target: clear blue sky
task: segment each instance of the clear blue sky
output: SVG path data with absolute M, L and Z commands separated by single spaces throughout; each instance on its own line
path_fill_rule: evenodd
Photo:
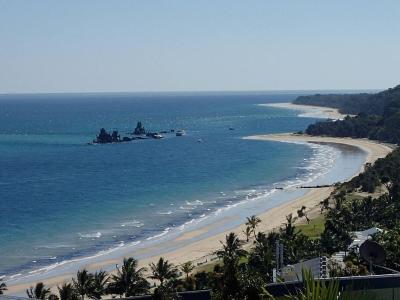
M 386 88 L 400 83 L 400 1 L 337 1 L 265 1 L 204 1 L 176 0 L 156 1 L 108 1 L 0 0 L 0 93 L 17 92 L 159 91 L 244 90 L 327 89 L 349 89 Z

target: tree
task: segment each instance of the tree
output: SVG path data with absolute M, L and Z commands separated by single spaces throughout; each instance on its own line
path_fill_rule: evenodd
M 242 249 L 243 241 L 241 241 L 235 233 L 232 232 L 226 236 L 225 244 L 221 242 L 223 248 L 216 252 L 219 258 L 223 258 L 223 282 L 222 295 L 223 299 L 230 299 L 235 298 L 239 291 L 238 269 L 239 259 L 244 256 L 248 253 Z
M 393 199 L 393 183 L 391 181 L 390 177 L 386 175 L 383 175 L 381 179 L 381 183 L 385 186 L 388 192 L 389 199 L 392 201 Z
M 73 279 L 73 285 L 77 293 L 81 296 L 82 300 L 84 299 L 85 295 L 89 296 L 91 294 L 92 288 L 93 278 L 93 274 L 91 274 L 85 269 L 82 270 L 77 272 L 77 274 L 76 279 Z
M 268 235 L 263 233 L 259 232 L 257 236 L 257 243 L 255 243 L 255 246 L 251 251 L 249 256 L 247 265 L 250 270 L 257 273 L 260 278 L 266 283 L 270 282 L 272 278 L 272 272 L 274 267 L 276 266 L 275 261 L 275 252 L 276 242 L 279 238 L 279 234 L 275 232 L 269 232 Z
M 252 234 L 252 228 L 250 226 L 246 226 L 246 229 L 242 232 L 245 234 L 246 238 L 246 242 L 249 242 L 250 235 Z
M 136 259 L 131 257 L 129 258 L 124 258 L 123 263 L 121 268 L 117 268 L 117 274 L 111 277 L 111 281 L 109 285 L 109 291 L 114 294 L 118 294 L 121 298 L 124 294 L 126 298 L 127 297 L 144 294 L 148 292 L 150 285 L 145 278 L 143 274 L 146 270 L 145 268 L 138 268 L 138 263 Z
M 57 287 L 59 294 L 59 299 L 62 300 L 78 300 L 79 298 L 72 284 L 70 283 L 64 283 L 60 288 L 59 286 Z
M 338 251 L 346 250 L 352 241 L 352 237 L 349 231 L 345 227 L 343 220 L 337 220 L 329 218 L 325 222 L 325 227 L 324 231 L 321 235 L 321 246 L 324 253 L 331 254 Z
M 248 268 L 240 268 L 238 279 L 239 277 L 240 290 L 238 295 L 235 299 L 260 300 L 265 299 L 261 295 L 266 283 L 260 275 L 252 270 Z
M 285 227 L 282 233 L 288 241 L 294 239 L 297 234 L 296 230 L 295 229 L 294 220 L 292 214 L 290 214 L 286 216 L 287 224 L 286 222 Z
M 7 286 L 5 282 L 2 282 L 2 279 L 0 279 L 0 294 L 1 296 L 4 292 L 5 291 L 7 290 Z
M 39 299 L 43 300 L 48 298 L 50 294 L 50 288 L 46 288 L 44 284 L 42 282 L 38 282 L 35 287 L 30 287 L 30 289 L 27 289 L 26 292 L 29 298 Z
M 308 217 L 306 211 L 305 213 L 306 206 L 303 205 L 301 208 L 302 209 L 297 210 L 297 214 L 299 218 L 301 218 L 305 217 L 308 224 L 310 223 L 310 219 Z
M 186 279 L 188 279 L 190 274 L 194 269 L 195 268 L 191 261 L 188 261 L 181 265 L 181 271 L 186 274 Z
M 256 228 L 261 221 L 259 218 L 254 215 L 250 217 L 247 217 L 247 222 L 245 224 L 251 228 L 255 238 L 256 236 Z
M 150 266 L 152 273 L 153 274 L 149 277 L 151 278 L 160 281 L 160 285 L 163 286 L 164 282 L 168 280 L 174 279 L 178 277 L 177 270 L 174 266 L 174 265 L 170 263 L 162 257 L 161 256 L 159 260 L 156 264 L 152 263 L 151 262 Z
M 226 236 L 225 244 L 221 242 L 222 246 L 223 246 L 222 250 L 217 251 L 216 254 L 221 258 L 226 262 L 236 261 L 241 257 L 245 256 L 247 252 L 246 251 L 242 249 L 243 243 L 233 231 Z
M 90 290 L 89 295 L 90 298 L 97 299 L 101 299 L 101 296 L 105 295 L 107 290 L 107 287 L 109 279 L 107 272 L 103 271 L 99 271 L 98 273 L 97 270 L 93 276 Z
M 173 264 L 169 263 L 168 260 L 164 260 L 161 256 L 159 260 L 156 264 L 152 263 L 151 262 L 150 266 L 152 273 L 151 278 L 160 281 L 160 285 L 155 289 L 154 294 L 154 298 L 157 300 L 164 300 L 175 299 L 174 296 L 176 288 L 179 282 L 178 280 L 178 271 Z
M 394 227 L 376 235 L 374 239 L 382 245 L 385 250 L 386 254 L 386 266 L 397 269 L 400 264 L 400 223 L 398 222 Z

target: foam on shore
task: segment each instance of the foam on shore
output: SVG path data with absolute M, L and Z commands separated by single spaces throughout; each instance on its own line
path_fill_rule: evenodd
M 301 172 L 285 181 L 277 182 L 270 186 L 239 190 L 233 193 L 235 198 L 229 198 L 233 195 L 220 195 L 227 201 L 225 205 L 217 208 L 208 214 L 203 214 L 178 226 L 162 229 L 140 243 L 121 243 L 115 248 L 100 252 L 90 257 L 75 259 L 54 264 L 31 273 L 8 278 L 8 284 L 12 292 L 13 286 L 28 286 L 33 282 L 38 281 L 53 282 L 57 278 L 65 278 L 68 274 L 71 278 L 78 268 L 85 267 L 89 269 L 101 268 L 107 271 L 113 271 L 115 264 L 121 261 L 123 257 L 134 256 L 139 259 L 145 264 L 160 255 L 171 257 L 171 261 L 178 263 L 188 260 L 195 260 L 217 249 L 224 234 L 234 229 L 240 234 L 242 229 L 238 230 L 247 216 L 253 214 L 268 213 L 306 196 L 307 190 L 296 188 L 302 185 L 309 184 L 327 175 L 341 158 L 341 150 L 331 145 L 310 143 L 306 140 L 283 140 L 282 141 L 305 145 L 313 150 L 313 155 L 304 162 L 300 167 Z M 274 224 L 288 213 L 281 211 L 279 215 L 273 214 L 274 220 L 269 216 L 264 222 L 268 220 L 269 224 Z M 197 200 L 185 203 L 187 208 L 205 205 L 202 201 Z M 353 176 L 360 168 L 359 164 L 351 170 Z M 336 182 L 337 178 L 330 178 L 330 183 Z M 257 139 L 266 140 L 264 138 L 249 137 L 249 139 Z M 365 154 L 361 160 L 360 165 L 364 162 Z M 174 255 L 183 251 L 184 255 Z M 208 245 L 213 245 L 212 251 Z M 189 254 L 186 249 L 192 249 Z

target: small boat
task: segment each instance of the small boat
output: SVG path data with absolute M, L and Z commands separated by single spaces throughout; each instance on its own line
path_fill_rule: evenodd
M 186 134 L 185 130 L 179 130 L 176 132 L 176 136 L 182 136 L 186 135 Z
M 229 127 L 229 131 L 230 129 L 231 131 L 236 129 L 232 128 L 234 127 Z
M 153 136 L 153 138 L 158 139 L 164 138 L 163 137 L 161 134 L 157 133 L 156 132 Z

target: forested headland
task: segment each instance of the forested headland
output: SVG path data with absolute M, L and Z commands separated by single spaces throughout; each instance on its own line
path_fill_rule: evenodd
M 341 113 L 357 115 L 353 117 L 348 116 L 343 120 L 318 122 L 309 126 L 305 132 L 311 135 L 321 135 L 339 137 L 367 138 L 380 141 L 399 144 L 400 142 L 400 85 L 378 93 L 370 94 L 365 93 L 359 94 L 319 94 L 308 96 L 300 96 L 292 103 L 296 104 L 311 105 L 337 108 Z

